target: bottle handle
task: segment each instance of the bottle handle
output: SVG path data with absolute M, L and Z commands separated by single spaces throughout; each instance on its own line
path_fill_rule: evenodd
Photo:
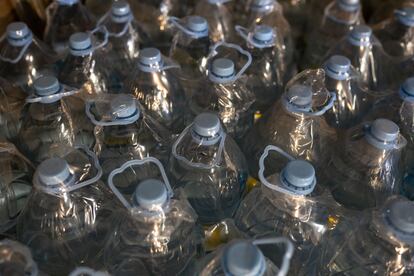
M 92 47 L 92 51 L 94 51 L 107 45 L 109 37 L 109 32 L 106 27 L 102 25 L 98 25 L 96 28 L 88 32 L 93 35 L 94 34 L 98 32 L 102 32 L 104 36 L 103 41 L 97 44 Z
M 140 160 L 136 159 L 125 162 L 122 166 L 114 170 L 109 174 L 108 179 L 108 184 L 113 193 L 114 193 L 124 206 L 128 209 L 132 209 L 133 207 L 125 198 L 121 193 L 116 187 L 113 182 L 113 178 L 118 174 L 122 173 L 124 171 L 129 167 L 136 165 L 142 165 L 146 163 L 153 163 L 158 166 L 160 172 L 167 190 L 169 198 L 173 197 L 173 191 L 165 171 L 163 166 L 159 160 L 153 157 L 146 157 Z
M 112 126 L 127 125 L 131 124 L 135 122 L 139 119 L 140 115 L 140 112 L 138 108 L 136 114 L 128 118 L 124 119 L 121 120 L 117 119 L 110 121 L 98 121 L 92 113 L 91 108 L 94 104 L 93 100 L 89 100 L 85 102 L 85 112 L 87 116 L 94 125 L 99 126 L 105 127 L 108 126 Z
M 183 156 L 182 156 L 177 153 L 177 149 L 178 145 L 184 137 L 191 129 L 193 125 L 194 124 L 190 124 L 190 125 L 186 127 L 182 133 L 179 136 L 172 146 L 172 154 L 176 160 L 183 162 L 186 165 L 190 167 L 203 169 L 208 170 L 213 168 L 219 164 L 220 164 L 224 147 L 224 143 L 226 138 L 226 134 L 223 130 L 220 135 L 220 142 L 217 155 L 215 160 L 213 164 L 209 165 L 208 165 L 201 163 L 196 163 L 192 162 Z
M 0 60 L 6 62 L 14 64 L 18 63 L 22 58 L 25 53 L 32 42 L 32 37 L 33 35 L 30 31 L 30 38 L 27 38 L 27 42 L 23 45 L 22 45 L 20 50 L 19 53 L 16 58 L 12 59 L 5 57 L 0 54 Z M 5 40 L 7 36 L 7 32 L 0 37 L 0 43 L 4 41 Z
M 216 53 L 217 48 L 224 46 L 224 47 L 231 48 L 236 50 L 247 58 L 247 60 L 245 64 L 233 78 L 233 81 L 239 79 L 242 75 L 248 68 L 251 65 L 252 61 L 252 57 L 250 53 L 239 46 L 240 45 L 224 42 L 226 41 L 220 41 L 213 45 L 213 46 L 208 57 L 208 60 L 218 54 Z
M 124 26 L 120 32 L 116 33 L 110 32 L 107 30 L 109 38 L 110 37 L 122 37 L 128 30 L 129 25 L 133 19 L 133 17 L 131 14 L 126 22 L 124 22 Z M 98 20 L 97 25 L 98 27 L 102 26 L 106 28 L 104 25 L 104 21 L 108 18 L 111 13 L 111 11 L 109 11 L 106 13 Z
M 49 103 L 52 101 L 56 101 L 61 99 L 64 97 L 71 96 L 76 94 L 80 92 L 80 90 L 64 85 L 61 84 L 61 87 L 59 92 L 55 94 L 46 96 L 41 96 L 31 95 L 26 98 L 26 103 L 38 103 L 36 102 L 45 103 Z
M 319 110 L 314 112 L 301 110 L 297 108 L 290 103 L 286 97 L 282 97 L 282 103 L 283 105 L 289 112 L 294 113 L 301 113 L 308 116 L 315 116 L 313 117 L 321 116 L 326 113 L 326 112 L 332 108 L 337 98 L 336 93 L 333 92 L 329 92 L 330 96 L 330 97 L 326 105 L 325 105 Z
M 276 36 L 274 33 L 271 41 L 270 39 L 270 42 L 262 43 L 258 43 L 254 41 L 253 36 L 251 33 L 249 33 L 248 29 L 242 26 L 238 25 L 236 25 L 235 28 L 236 32 L 249 44 L 255 47 L 260 49 L 272 47 L 276 45 Z
M 266 238 L 254 240 L 253 243 L 255 245 L 276 244 L 285 244 L 286 248 L 286 251 L 283 257 L 282 263 L 278 273 L 277 275 L 280 276 L 284 276 L 288 274 L 289 269 L 290 265 L 290 261 L 293 255 L 294 251 L 294 247 L 292 243 L 288 238 L 282 237 L 274 237 L 272 238 Z
M 279 147 L 277 146 L 272 145 L 268 145 L 264 150 L 264 151 L 259 160 L 259 171 L 258 173 L 259 179 L 264 185 L 270 189 L 286 194 L 292 195 L 296 195 L 296 194 L 292 192 L 277 185 L 275 185 L 269 182 L 268 181 L 264 175 L 265 167 L 264 163 L 270 152 L 270 151 L 274 151 L 278 153 L 289 160 L 290 161 L 297 160 L 294 157 Z
M 209 36 L 208 35 L 208 29 L 207 29 L 204 31 L 200 32 L 196 32 L 189 29 L 184 25 L 179 21 L 181 21 L 178 17 L 170 16 L 167 20 L 174 26 L 186 34 L 197 39 L 205 37 Z

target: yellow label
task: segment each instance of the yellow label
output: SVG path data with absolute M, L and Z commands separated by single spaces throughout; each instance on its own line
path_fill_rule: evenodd
M 246 190 L 248 194 L 253 188 L 254 188 L 260 185 L 260 182 L 256 179 L 250 176 L 249 176 L 246 183 Z

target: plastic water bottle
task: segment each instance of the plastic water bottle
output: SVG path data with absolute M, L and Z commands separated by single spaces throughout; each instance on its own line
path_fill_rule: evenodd
M 333 148 L 336 151 L 331 153 L 324 170 L 327 178 L 327 183 L 330 187 L 332 194 L 336 200 L 347 208 L 358 209 L 364 209 L 379 206 L 389 197 L 393 194 L 399 193 L 403 175 L 403 167 L 401 157 L 401 153 L 407 142 L 401 134 L 398 126 L 392 121 L 385 119 L 378 119 L 372 122 L 366 123 L 349 130 L 344 136 Z
M 103 49 L 107 63 L 112 65 L 116 71 L 120 73 L 123 81 L 128 76 L 135 65 L 138 58 L 139 52 L 142 44 L 146 44 L 150 43 L 148 34 L 144 30 L 141 25 L 135 20 L 129 5 L 127 1 L 118 1 L 113 3 L 111 8 L 98 20 L 98 26 L 104 26 L 108 31 L 108 43 Z
M 8 81 L 5 79 L 0 77 L 0 126 L 0 137 L 3 137 L 10 141 L 16 141 L 17 136 L 21 126 L 21 113 L 24 106 L 27 95 L 20 87 L 14 86 Z
M 310 269 L 313 264 L 313 258 L 318 255 L 318 246 L 322 238 L 330 230 L 329 218 L 336 218 L 337 212 L 337 205 L 328 192 L 324 192 L 317 184 L 315 169 L 309 162 L 302 160 L 296 160 L 280 148 L 269 144 L 265 149 L 259 161 L 260 165 L 259 178 L 263 186 L 254 189 L 244 198 L 235 216 L 236 226 L 251 237 L 261 237 L 271 234 L 282 235 L 291 239 L 296 249 L 291 262 L 291 275 L 297 275 L 302 268 Z M 273 168 L 269 169 L 264 163 L 271 151 L 275 151 L 289 162 L 280 172 L 273 173 Z M 275 163 L 269 163 L 271 168 Z M 272 255 L 277 251 L 271 250 Z
M 196 115 L 205 112 L 213 112 L 217 113 L 223 123 L 226 130 L 233 138 L 238 139 L 242 138 L 253 123 L 254 117 L 253 115 L 254 111 L 253 106 L 255 99 L 253 92 L 248 89 L 246 85 L 247 80 L 243 74 L 250 65 L 252 60 L 251 54 L 243 49 L 238 45 L 223 42 L 219 42 L 212 47 L 209 57 L 208 79 L 203 81 L 204 89 L 197 91 L 192 96 L 190 102 L 190 106 L 192 113 Z M 248 58 L 237 72 L 236 67 L 242 62 L 225 57 L 221 58 L 217 51 L 218 47 L 223 47 L 226 55 L 233 55 L 230 51 L 235 49 L 237 53 Z
M 47 8 L 47 23 L 44 36 L 44 40 L 60 55 L 62 56 L 66 54 L 68 49 L 69 39 L 72 34 L 79 32 L 91 31 L 95 26 L 95 20 L 93 16 L 79 0 L 54 0 Z
M 21 87 L 27 92 L 34 81 L 39 77 L 45 74 L 49 74 L 55 71 L 53 64 L 57 59 L 54 53 L 44 44 L 32 34 L 32 32 L 24 22 L 15 22 L 8 25 L 6 32 L 0 40 L 0 75 L 8 80 L 13 84 Z
M 332 109 L 325 114 L 325 117 L 330 126 L 340 129 L 345 129 L 354 126 L 360 122 L 364 115 L 366 115 L 370 107 L 380 98 L 376 98 L 363 84 L 360 76 L 353 68 L 349 59 L 343 56 L 335 55 L 330 57 L 324 66 L 325 74 L 326 72 L 325 83 L 326 88 L 331 92 L 336 93 L 337 98 Z
M 29 249 L 25 246 L 19 242 L 7 239 L 0 240 L 0 249 L 1 253 L 0 258 L 0 275 L 9 275 L 18 276 L 22 275 L 35 276 L 39 275 L 39 271 L 37 265 L 34 261 L 31 253 Z
M 211 113 L 202 113 L 195 118 L 194 122 L 183 131 L 174 143 L 172 147 L 172 154 L 169 165 L 169 171 L 172 177 L 172 184 L 174 188 L 181 188 L 183 194 L 188 200 L 198 214 L 199 219 L 202 224 L 211 224 L 216 223 L 225 218 L 231 217 L 238 206 L 245 189 L 247 177 L 247 167 L 245 159 L 242 153 L 232 138 L 226 134 L 217 116 Z
M 289 66 L 285 62 L 285 47 L 281 34 L 278 30 L 266 25 L 257 25 L 252 31 L 238 25 L 236 25 L 236 30 L 241 37 L 246 41 L 246 46 L 250 51 L 252 55 L 252 63 L 244 74 L 248 77 L 246 83 L 248 89 L 256 95 L 255 109 L 256 116 L 261 116 L 281 95 L 285 77 Z
M 23 112 L 22 119 L 22 125 L 19 134 L 19 147 L 22 151 L 30 160 L 36 164 L 40 163 L 45 157 L 51 145 L 56 144 L 72 146 L 76 144 L 84 144 L 88 146 L 93 144 L 92 124 L 87 121 L 83 111 L 84 101 L 80 98 L 74 95 L 79 94 L 80 90 L 61 84 L 55 77 L 49 76 L 45 76 L 36 80 L 33 86 L 33 93 L 26 98 L 26 106 Z
M 80 148 L 66 153 L 66 155 L 45 160 L 37 168 L 33 180 L 34 189 L 29 197 L 27 205 L 20 215 L 17 227 L 18 239 L 27 245 L 32 250 L 33 256 L 42 270 L 51 275 L 67 274 L 80 264 L 96 267 L 102 266 L 102 251 L 111 222 L 110 215 L 118 209 L 111 193 L 100 180 L 102 173 L 99 163 L 95 155 L 87 149 Z
M 195 14 L 204 18 L 208 21 L 209 28 L 210 32 L 210 36 L 213 42 L 226 41 L 231 41 L 235 36 L 232 15 L 230 11 L 227 3 L 232 0 L 201 0 L 203 1 L 198 1 L 195 7 Z
M 399 10 L 395 10 L 393 20 L 386 21 L 382 24 L 380 24 L 374 29 L 374 33 L 377 38 L 381 41 L 384 48 L 387 53 L 392 56 L 397 57 L 411 57 L 414 53 L 414 48 L 411 42 L 413 38 L 414 22 L 414 7 L 407 7 Z
M 112 233 L 108 238 L 108 242 L 105 251 L 105 257 L 106 265 L 114 275 L 180 275 L 195 256 L 196 248 L 200 241 L 199 236 L 200 232 L 196 223 L 197 217 L 194 211 L 186 200 L 174 195 L 163 167 L 160 161 L 152 157 L 148 157 L 141 160 L 132 160 L 125 163 L 120 167 L 111 172 L 108 178 L 109 187 L 125 207 L 117 216 L 117 220 L 113 225 Z M 153 174 L 142 175 L 142 170 Z M 148 166 L 152 166 L 152 170 L 147 170 Z
M 72 271 L 69 275 L 70 276 L 110 276 L 110 274 L 105 271 L 97 271 L 91 268 L 82 266 L 80 267 L 78 267 Z
M 358 222 L 354 223 L 340 224 L 337 230 L 331 233 L 327 238 L 324 243 L 318 275 L 325 275 L 344 274 L 352 276 L 361 275 L 412 275 L 414 267 L 414 261 L 412 255 L 414 243 L 414 226 L 413 221 L 414 203 L 407 200 L 401 197 L 394 197 L 389 199 L 382 208 L 367 212 L 364 216 L 358 218 Z
M 287 275 L 289 271 L 290 259 L 292 256 L 294 250 L 292 244 L 288 239 L 275 237 L 264 238 L 266 239 L 244 240 L 237 240 L 228 244 L 208 255 L 199 261 L 199 266 L 195 275 L 206 276 L 232 275 L 236 276 L 249 275 L 261 275 L 265 276 L 276 275 L 281 276 Z M 284 253 L 280 254 L 278 261 L 282 258 L 280 270 L 273 260 L 264 255 L 260 247 L 273 245 L 278 247 L 282 243 L 286 248 Z
M 122 74 L 116 71 L 116 68 L 106 60 L 105 53 L 102 49 L 108 42 L 108 32 L 102 27 L 97 29 L 92 33 L 76 33 L 71 36 L 69 40 L 69 44 L 70 52 L 63 62 L 62 67 L 59 73 L 59 79 L 64 83 L 80 89 L 82 89 L 82 97 L 87 98 L 92 98 L 107 93 L 118 93 L 122 88 Z M 102 42 L 91 35 L 95 34 L 97 37 L 101 32 L 103 36 Z
M 173 133 L 178 134 L 183 130 L 188 120 L 187 118 L 190 114 L 184 90 L 174 72 L 173 68 L 181 68 L 178 64 L 161 55 L 161 52 L 155 48 L 146 48 L 141 50 L 137 64 L 137 68 L 129 78 L 128 92 L 132 93 L 135 98 L 139 100 L 149 115 Z
M 371 89 L 377 91 L 383 91 L 391 86 L 390 80 L 387 78 L 391 75 L 392 65 L 381 44 L 378 40 L 372 33 L 372 29 L 366 25 L 358 25 L 348 33 L 346 37 L 336 44 L 328 53 L 327 57 L 330 57 L 334 55 L 341 55 L 347 57 L 351 62 L 351 64 L 360 75 L 363 82 Z
M 318 63 L 325 55 L 328 50 L 335 44 L 337 40 L 341 38 L 349 32 L 355 26 L 364 22 L 363 20 L 361 6 L 359 0 L 333 0 L 325 9 L 322 21 L 320 22 L 318 27 L 310 34 L 307 40 L 307 46 L 304 61 L 302 65 L 303 67 L 312 66 L 314 67 L 319 65 Z
M 126 161 L 133 159 L 141 159 L 149 156 L 153 156 L 165 162 L 169 157 L 171 134 L 156 121 L 145 113 L 140 107 L 139 103 L 130 95 L 125 94 L 117 95 L 108 95 L 86 103 L 86 114 L 95 126 L 95 133 L 96 143 L 94 149 L 100 160 L 105 175 L 109 174 L 114 168 L 118 167 Z
M 286 91 L 278 101 L 272 106 L 267 114 L 260 120 L 255 125 L 248 133 L 243 141 L 243 151 L 248 158 L 250 172 L 253 176 L 257 176 L 258 170 L 258 161 L 265 147 L 270 144 L 278 146 L 282 148 L 290 154 L 297 158 L 309 160 L 319 165 L 326 154 L 327 139 L 331 137 L 333 131 L 327 124 L 322 115 L 326 112 L 331 109 L 336 99 L 336 95 L 327 91 L 324 84 L 324 71 L 320 69 L 318 70 L 307 70 L 297 75 L 287 84 Z M 284 166 L 279 157 L 272 157 L 275 172 L 279 172 Z
M 18 151 L 14 145 L 5 141 L 0 138 L 0 196 L 0 233 L 3 233 L 11 228 L 15 225 L 18 215 L 25 205 L 29 194 L 31 190 L 32 167 L 30 162 Z
M 171 17 L 170 20 L 177 30 L 174 36 L 169 56 L 180 64 L 181 68 L 179 77 L 181 82 L 184 87 L 186 94 L 190 97 L 194 92 L 203 88 L 201 80 L 205 75 L 207 68 L 207 59 L 212 42 L 209 35 L 209 27 L 207 21 L 203 17 L 197 16 L 189 16 L 182 19 Z

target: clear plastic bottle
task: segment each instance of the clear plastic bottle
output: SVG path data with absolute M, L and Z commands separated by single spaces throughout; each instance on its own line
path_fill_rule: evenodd
M 132 93 L 135 98 L 140 101 L 147 113 L 174 134 L 179 134 L 184 128 L 188 121 L 189 111 L 187 101 L 184 90 L 180 83 L 174 68 L 181 68 L 178 64 L 161 55 L 161 52 L 155 48 L 146 48 L 141 50 L 135 71 L 130 75 L 128 83 L 128 92 Z
M 366 25 L 357 25 L 354 29 L 349 32 L 345 38 L 340 41 L 333 47 L 329 50 L 327 56 L 328 58 L 334 55 L 341 55 L 346 57 L 351 61 L 351 65 L 356 69 L 361 76 L 361 80 L 372 90 L 379 91 L 383 91 L 390 88 L 392 84 L 389 78 L 392 68 L 392 63 L 384 52 L 382 45 L 372 33 L 372 29 Z
M 282 148 L 293 156 L 320 164 L 326 153 L 326 148 L 322 146 L 329 145 L 327 141 L 331 138 L 333 130 L 328 126 L 322 115 L 333 106 L 336 95 L 327 91 L 324 84 L 324 71 L 320 69 L 318 70 L 307 70 L 297 75 L 287 84 L 285 92 L 279 100 L 272 106 L 267 114 L 255 124 L 243 140 L 243 148 L 245 155 L 249 157 L 248 161 L 251 175 L 257 176 L 258 170 L 258 161 L 265 147 L 270 144 L 278 146 Z M 276 157 L 271 157 L 274 164 L 275 173 L 280 171 L 283 167 L 283 163 Z
M 118 167 L 126 161 L 133 159 L 141 159 L 149 156 L 153 156 L 159 159 L 163 162 L 167 161 L 169 155 L 170 147 L 171 134 L 156 121 L 148 115 L 140 107 L 139 103 L 130 95 L 125 94 L 117 95 L 108 95 L 86 103 L 86 114 L 95 126 L 95 133 L 96 143 L 94 149 L 100 160 L 105 175 L 109 174 L 114 168 Z
M 83 144 L 90 147 L 94 142 L 93 133 L 93 127 L 83 112 L 85 102 L 75 94 L 80 94 L 80 90 L 61 84 L 55 77 L 49 76 L 45 76 L 36 80 L 33 86 L 33 94 L 26 98 L 26 105 L 22 115 L 22 125 L 19 134 L 19 148 L 33 163 L 38 164 L 45 158 L 51 145 L 56 144 L 71 146 L 78 144 Z
M 246 41 L 246 46 L 250 51 L 252 55 L 252 63 L 246 71 L 245 74 L 247 77 L 246 85 L 249 90 L 255 93 L 256 99 L 254 106 L 256 116 L 260 116 L 282 95 L 282 88 L 284 85 L 284 81 L 287 77 L 288 66 L 284 61 L 285 46 L 281 34 L 278 30 L 266 25 L 260 25 L 256 26 L 251 31 L 245 28 L 237 25 L 236 30 L 241 37 Z
M 218 114 L 228 134 L 237 139 L 241 139 L 253 124 L 254 118 L 254 111 L 253 106 L 255 99 L 253 92 L 247 88 L 247 79 L 244 75 L 244 73 L 251 63 L 252 59 L 250 53 L 242 49 L 239 45 L 220 42 L 212 47 L 208 60 L 208 79 L 202 80 L 203 89 L 193 94 L 190 100 L 190 106 L 192 113 L 196 115 L 205 112 L 213 112 Z M 225 57 L 233 54 L 229 50 L 237 50 L 236 55 L 244 55 L 247 59 L 237 73 L 236 66 L 240 67 L 241 62 Z M 215 55 L 218 48 L 224 46 L 223 52 L 227 54 L 222 59 L 219 54 Z
M 0 240 L 0 274 L 2 275 L 21 276 L 25 275 L 30 276 L 38 276 L 39 272 L 37 264 L 33 261 L 32 255 L 29 249 L 25 246 L 16 241 L 11 240 L 7 239 Z
M 105 256 L 106 266 L 113 275 L 180 275 L 193 260 L 196 254 L 196 249 L 200 242 L 200 230 L 196 224 L 197 216 L 186 200 L 174 195 L 163 167 L 159 160 L 152 157 L 148 157 L 141 160 L 132 160 L 125 163 L 120 167 L 111 172 L 108 178 L 108 185 L 125 207 L 125 210 L 121 210 L 117 216 L 117 220 L 113 224 L 112 233 L 109 237 L 105 250 Z
M 345 207 L 353 209 L 364 209 L 379 206 L 389 197 L 400 192 L 403 174 L 403 167 L 401 153 L 407 142 L 401 134 L 398 126 L 392 121 L 385 119 L 378 119 L 372 122 L 365 123 L 349 130 L 346 133 L 332 148 L 329 159 L 324 167 L 324 173 L 327 178 L 327 182 L 335 199 Z
M 320 60 L 324 57 L 326 53 L 336 42 L 338 40 L 348 33 L 355 26 L 364 23 L 362 15 L 360 0 L 333 0 L 325 9 L 323 19 L 319 24 L 309 35 L 307 39 L 307 46 L 302 64 L 302 68 L 319 66 Z
M 108 64 L 111 64 L 115 69 L 115 71 L 119 72 L 123 82 L 134 68 L 136 64 L 141 46 L 150 43 L 148 33 L 147 35 L 140 23 L 136 21 L 129 6 L 128 2 L 121 0 L 113 3 L 111 8 L 99 19 L 98 26 L 104 26 L 108 31 L 108 42 L 102 49 Z
M 233 16 L 229 9 L 228 4 L 226 4 L 232 0 L 201 0 L 196 4 L 194 14 L 205 18 L 208 22 L 210 32 L 210 36 L 213 42 L 226 41 L 232 41 L 235 37 L 233 21 Z
M 330 218 L 337 219 L 338 212 L 338 206 L 329 193 L 324 191 L 317 183 L 315 169 L 309 162 L 301 160 L 296 160 L 277 146 L 268 145 L 260 159 L 260 169 L 259 176 L 262 186 L 255 188 L 243 199 L 235 216 L 236 226 L 251 237 L 261 237 L 274 234 L 290 238 L 296 249 L 292 259 L 290 273 L 297 276 L 300 270 L 306 269 L 309 273 L 316 264 L 315 258 L 318 254 L 318 247 L 323 237 L 332 227 L 329 222 Z M 277 151 L 285 160 L 289 160 L 287 164 L 281 171 L 274 173 L 274 162 L 266 166 L 265 162 L 271 151 Z M 277 254 L 277 250 L 267 251 L 270 256 Z
M 44 36 L 45 42 L 49 44 L 60 56 L 64 56 L 68 52 L 69 44 L 69 39 L 72 34 L 79 32 L 86 32 L 94 29 L 96 24 L 95 19 L 93 16 L 79 0 L 54 0 L 47 8 L 47 23 Z
M 19 218 L 17 226 L 17 235 L 19 240 L 27 245 L 32 250 L 33 256 L 42 271 L 52 275 L 66 275 L 81 263 L 94 268 L 103 267 L 103 248 L 112 223 L 111 215 L 116 212 L 118 205 L 110 192 L 100 180 L 102 173 L 99 163 L 95 155 L 87 149 L 80 148 L 66 152 L 63 156 L 50 158 L 44 161 L 37 167 L 33 181 L 34 188 L 29 198 L 26 206 Z
M 29 161 L 18 151 L 14 145 L 0 138 L 0 198 L 0 233 L 3 233 L 15 225 L 18 215 L 25 205 L 29 194 L 32 188 L 31 180 L 33 172 L 30 161 Z
M 54 53 L 42 42 L 34 36 L 26 24 L 22 22 L 14 22 L 8 25 L 6 33 L 0 40 L 0 75 L 5 78 L 13 84 L 19 86 L 27 92 L 35 80 L 39 77 L 45 74 L 50 74 L 55 72 L 54 62 L 58 59 L 57 58 Z
M 389 20 L 383 22 L 377 25 L 374 29 L 374 33 L 376 37 L 380 40 L 386 52 L 390 55 L 394 57 L 411 57 L 414 53 L 414 46 L 412 42 L 414 38 L 414 7 L 406 7 L 401 9 L 394 12 L 394 16 Z
M 21 126 L 21 113 L 24 106 L 27 94 L 19 87 L 13 86 L 10 82 L 5 79 L 0 77 L 0 136 L 5 138 L 10 141 L 15 142 Z
M 236 276 L 251 275 L 269 276 L 271 275 L 286 276 L 289 270 L 289 262 L 293 252 L 293 247 L 290 241 L 284 238 L 269 237 L 264 239 L 246 240 L 236 240 L 218 249 L 200 260 L 198 266 L 194 275 L 207 276 L 217 276 L 232 275 Z M 284 244 L 286 248 L 284 253 L 280 254 L 278 261 L 282 258 L 280 270 L 277 266 L 274 261 L 268 258 L 263 253 L 260 247 L 269 246 L 272 244 L 279 247 L 280 244 Z
M 197 16 L 189 16 L 182 19 L 174 18 L 170 18 L 171 24 L 173 24 L 177 30 L 174 36 L 169 56 L 180 64 L 181 68 L 180 75 L 180 80 L 185 90 L 187 96 L 190 97 L 198 90 L 202 89 L 201 80 L 205 75 L 207 68 L 207 58 L 209 54 L 209 50 L 213 40 L 210 39 L 209 28 L 207 21 L 203 17 Z
M 342 224 L 339 224 L 337 230 L 333 232 L 325 239 L 322 251 L 320 266 L 318 275 L 347 275 L 351 276 L 364 275 L 412 275 L 414 267 L 413 251 L 414 241 L 414 228 L 413 219 L 414 207 L 413 203 L 401 197 L 393 197 L 388 200 L 382 208 L 370 211 L 363 215 L 358 217 L 358 222 Z
M 59 73 L 59 79 L 64 83 L 82 90 L 82 96 L 87 99 L 92 98 L 107 93 L 115 93 L 120 92 L 123 86 L 122 78 L 122 74 L 118 72 L 113 64 L 109 63 L 105 56 L 105 52 L 100 49 L 108 43 L 108 32 L 102 27 L 95 30 L 96 37 L 89 33 L 75 33 L 70 37 L 69 42 L 70 52 L 64 60 Z M 96 38 L 101 32 L 104 37 L 102 41 Z
M 346 56 L 335 55 L 330 57 L 324 66 L 325 74 L 326 72 L 325 83 L 326 89 L 331 92 L 336 93 L 337 98 L 332 109 L 325 114 L 325 117 L 329 125 L 338 129 L 345 129 L 357 125 L 367 113 L 373 104 L 380 99 L 375 95 L 370 93 L 367 87 L 362 83 L 360 74 L 351 66 L 351 62 Z
M 231 217 L 238 206 L 246 187 L 247 173 L 247 166 L 245 158 L 233 139 L 226 134 L 218 117 L 211 113 L 202 113 L 195 118 L 194 123 L 188 126 L 177 139 L 174 143 L 172 149 L 172 155 L 169 164 L 169 171 L 172 178 L 172 184 L 174 188 L 181 188 L 182 193 L 186 197 L 197 213 L 201 224 L 211 224 L 216 223 L 225 218 Z

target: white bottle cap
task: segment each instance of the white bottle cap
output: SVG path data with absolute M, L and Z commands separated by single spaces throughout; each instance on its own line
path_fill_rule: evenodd
M 161 53 L 158 49 L 154 48 L 145 48 L 141 50 L 139 54 L 139 62 L 143 64 L 148 66 L 156 64 L 160 62 L 161 62 L 162 56 L 161 58 Z
M 358 47 L 361 46 L 369 46 L 371 43 L 372 30 L 369 26 L 365 25 L 358 25 L 354 27 L 354 28 L 349 34 L 347 38 L 350 43 Z
M 112 4 L 111 13 L 111 18 L 114 22 L 119 23 L 123 23 L 127 21 L 128 21 L 131 16 L 131 13 L 130 6 L 128 3 L 128 2 L 121 0 L 122 1 L 117 1 Z
M 51 158 L 42 162 L 37 168 L 36 172 L 38 181 L 42 184 L 46 186 L 52 186 L 61 184 L 65 184 L 71 176 L 70 168 L 68 164 L 65 159 L 59 158 Z
M 265 259 L 262 253 L 258 247 L 247 241 L 239 241 L 227 247 L 222 257 L 222 266 L 224 271 L 230 275 L 239 276 L 257 276 L 264 275 L 266 268 L 266 264 Z
M 349 59 L 347 57 L 338 55 L 334 55 L 329 59 L 325 66 L 325 71 L 327 76 L 331 77 L 333 79 L 338 80 L 340 81 L 345 80 L 349 77 L 350 73 L 350 69 L 351 63 Z
M 372 124 L 370 130 L 370 135 L 367 137 L 371 136 L 376 139 L 374 140 L 368 139 L 368 141 L 372 144 L 372 142 L 377 142 L 372 145 L 377 146 L 377 143 L 392 143 L 395 142 L 399 135 L 399 127 L 393 122 L 387 119 L 376 119 Z
M 60 91 L 60 86 L 59 82 L 57 78 L 53 76 L 43 76 L 37 79 L 36 79 L 33 85 L 36 94 L 40 96 L 46 96 L 55 94 Z
M 291 191 L 297 194 L 302 195 L 307 195 L 313 192 L 316 185 L 315 171 L 313 167 L 309 162 L 302 160 L 295 160 L 289 162 L 286 166 L 281 173 L 281 180 L 285 187 Z
M 126 94 L 121 94 L 117 96 L 111 101 L 110 105 L 111 111 L 113 115 L 116 119 L 122 119 L 129 118 L 140 112 L 139 111 L 136 102 L 132 95 Z
M 208 28 L 208 24 L 206 19 L 202 17 L 198 16 L 188 16 L 186 24 L 188 29 L 194 32 L 202 32 L 207 30 Z
M 394 201 L 389 207 L 389 213 L 387 214 L 390 224 L 396 229 L 403 232 L 410 234 L 414 236 L 414 202 L 408 201 L 404 201 Z
M 135 196 L 135 199 L 139 206 L 145 209 L 150 210 L 154 209 L 154 208 L 162 206 L 168 200 L 168 195 L 166 187 L 164 183 L 158 180 L 154 179 L 148 179 L 141 182 L 136 189 L 134 196 Z
M 10 23 L 7 27 L 7 41 L 13 46 L 19 47 L 22 46 L 26 45 L 32 38 L 32 32 L 24 22 L 12 22 L 14 23 Z
M 273 0 L 254 0 L 252 4 L 255 6 L 265 6 L 270 5 L 275 1 Z
M 360 7 L 360 1 L 358 0 L 337 0 L 337 4 L 338 3 L 340 8 L 344 10 L 349 12 L 353 12 L 359 9 Z
M 69 41 L 70 50 L 72 55 L 76 55 L 76 56 L 89 54 L 93 51 L 92 46 L 92 42 L 89 33 L 79 32 L 71 35 Z
M 234 75 L 235 71 L 235 66 L 232 60 L 225 58 L 218 58 L 213 61 L 212 66 L 212 73 L 216 76 L 223 78 L 231 77 Z
M 274 35 L 273 29 L 269 26 L 265 25 L 258 25 L 260 26 L 256 26 L 254 30 L 253 37 L 256 40 L 260 42 L 267 42 L 272 40 Z
M 200 114 L 195 118 L 194 123 L 192 128 L 195 133 L 203 137 L 213 137 L 217 135 L 220 131 L 221 129 L 221 125 L 220 120 L 218 116 L 212 113 L 203 113 L 201 114 Z
M 61 5 L 73 5 L 79 2 L 79 0 L 57 0 L 57 2 Z
M 413 27 L 414 25 L 414 7 L 405 7 L 396 12 L 396 17 L 400 23 L 401 23 L 406 26 L 411 27 Z
M 412 77 L 407 79 L 406 78 L 405 82 L 401 85 L 399 93 L 400 93 L 400 97 L 404 100 L 414 99 L 414 77 Z
M 293 103 L 295 105 L 299 107 L 308 107 L 310 108 L 312 104 L 312 91 L 311 87 L 305 85 L 297 84 L 292 86 L 291 86 L 287 92 L 287 99 L 289 103 Z

